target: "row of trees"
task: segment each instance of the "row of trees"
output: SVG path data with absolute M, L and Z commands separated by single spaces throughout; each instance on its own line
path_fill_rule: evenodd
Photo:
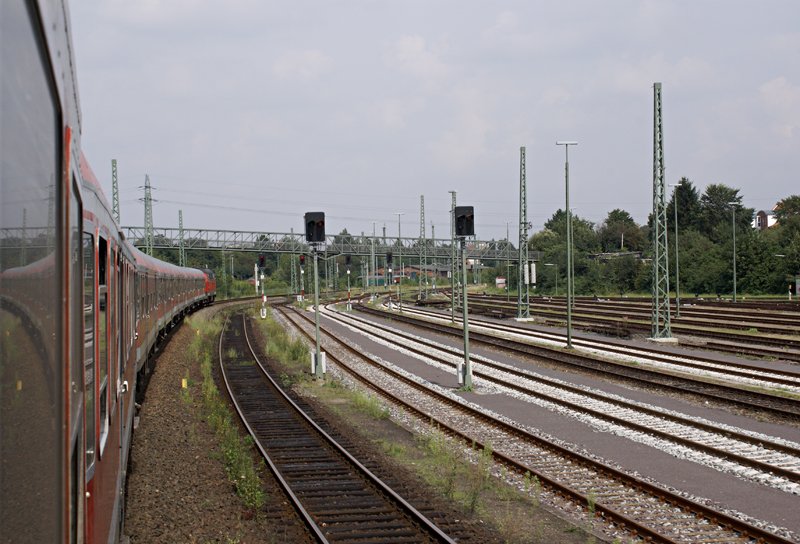
M 775 227 L 764 230 L 753 229 L 752 224 L 754 210 L 743 206 L 739 190 L 720 184 L 709 185 L 703 194 L 699 194 L 692 181 L 682 178 L 672 194 L 667 209 L 671 288 L 675 287 L 675 208 L 677 199 L 680 278 L 682 291 L 692 294 L 727 294 L 733 292 L 733 248 L 734 230 L 736 235 L 737 290 L 743 293 L 758 294 L 786 293 L 794 275 L 800 273 L 800 195 L 789 196 L 779 202 L 775 212 L 778 222 Z M 646 225 L 638 225 L 626 210 L 614 209 L 599 226 L 573 215 L 573 243 L 575 259 L 575 288 L 577 294 L 649 292 L 651 287 L 652 215 Z M 545 224 L 545 228 L 531 237 L 529 244 L 531 250 L 541 252 L 540 263 L 551 263 L 563 278 L 566 274 L 566 213 L 559 209 Z M 555 273 L 540 268 L 539 283 L 544 290 L 551 291 L 555 288 Z
M 752 224 L 754 210 L 743 206 L 739 190 L 720 184 L 710 184 L 701 195 L 690 179 L 682 178 L 670 197 L 667 209 L 671 289 L 675 287 L 675 205 L 677 209 L 681 292 L 687 294 L 726 295 L 733 292 L 733 234 L 735 229 L 736 239 L 737 291 L 744 294 L 786 294 L 795 274 L 800 274 L 800 195 L 789 196 L 780 201 L 775 210 L 778 225 L 765 230 L 753 229 Z M 651 287 L 651 237 L 653 217 L 644 225 L 638 225 L 627 211 L 614 208 L 599 225 L 573 215 L 573 239 L 576 294 L 601 295 L 650 292 Z M 540 231 L 529 238 L 529 250 L 538 257 L 538 291 L 545 293 L 564 293 L 566 284 L 566 213 L 558 209 Z M 220 279 L 220 287 L 238 295 L 252 288 L 245 281 L 253 276 L 254 253 L 194 249 L 187 252 L 188 266 L 214 269 Z M 266 288 L 274 291 L 289 290 L 292 266 L 298 263 L 287 255 L 265 254 Z M 513 291 L 517 283 L 516 267 L 504 262 L 483 262 L 480 281 L 492 284 L 496 276 L 509 276 L 507 280 Z M 342 256 L 337 269 L 326 270 L 320 263 L 321 276 L 343 288 L 346 284 L 346 269 Z M 351 285 L 360 285 L 361 257 L 353 256 L 350 263 Z M 177 262 L 177 250 L 156 250 L 156 257 Z M 345 230 L 336 237 L 340 241 L 353 237 Z M 499 246 L 511 243 L 507 240 L 493 242 Z

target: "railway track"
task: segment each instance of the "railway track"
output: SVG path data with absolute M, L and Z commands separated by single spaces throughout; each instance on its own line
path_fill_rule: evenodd
M 599 349 L 606 353 L 621 355 L 634 355 L 642 357 L 645 361 L 639 360 L 638 363 L 650 362 L 678 369 L 708 373 L 721 373 L 720 377 L 732 376 L 752 380 L 754 384 L 763 385 L 778 388 L 783 386 L 800 389 L 800 371 L 793 371 L 757 368 L 750 364 L 727 361 L 723 363 L 717 359 L 694 354 L 690 357 L 683 357 L 673 352 L 661 350 L 654 347 L 648 348 L 636 347 L 611 341 L 573 339 L 573 345 L 590 349 Z M 480 320 L 470 320 L 471 324 L 487 330 L 517 335 L 523 339 L 565 342 L 564 335 L 540 332 L 528 328 Z M 413 308 L 405 310 L 407 314 L 441 318 L 439 314 L 427 311 L 421 311 Z M 461 323 L 461 317 L 456 317 L 457 322 Z
M 715 311 L 701 310 L 684 307 L 680 319 L 673 318 L 671 324 L 672 332 L 708 339 L 706 347 L 720 351 L 760 357 L 772 357 L 800 362 L 800 317 L 794 312 L 780 311 L 779 315 L 745 314 L 738 310 L 727 308 Z M 631 332 L 648 333 L 651 328 L 650 308 L 645 308 L 644 303 L 632 302 L 628 303 L 597 301 L 590 302 L 580 301 L 573 305 L 573 326 L 596 332 L 619 336 L 630 336 Z M 470 312 L 502 318 L 516 317 L 516 305 L 500 299 L 475 295 L 470 301 Z M 546 323 L 562 325 L 565 319 L 565 303 L 541 299 L 531 304 L 530 313 Z
M 220 365 L 226 386 L 238 413 L 259 450 L 311 535 L 317 542 L 390 543 L 412 542 L 453 543 L 452 539 L 373 474 L 335 441 L 289 398 L 266 371 L 252 349 L 247 331 L 247 318 L 243 313 L 226 320 L 219 342 Z
M 694 501 L 619 470 L 607 464 L 522 428 L 500 417 L 496 417 L 465 401 L 450 391 L 420 381 L 399 370 L 373 360 L 356 346 L 351 346 L 322 325 L 329 360 L 391 403 L 478 449 L 489 449 L 494 459 L 516 473 L 532 475 L 548 489 L 580 505 L 594 515 L 635 536 L 654 542 L 672 543 L 677 542 L 791 542 L 787 538 Z M 280 308 L 281 313 L 309 339 L 313 338 L 311 317 Z
M 574 346 L 584 348 L 580 350 L 566 350 L 560 345 L 552 345 L 563 341 L 562 336 L 539 333 L 528 329 L 483 321 L 479 322 L 470 321 L 470 340 L 514 353 L 534 357 L 561 366 L 567 366 L 617 379 L 626 380 L 681 394 L 697 394 L 736 408 L 767 412 L 775 416 L 796 421 L 800 416 L 800 397 L 797 392 L 791 393 L 800 383 L 800 374 L 788 372 L 751 372 L 746 365 L 732 371 L 743 373 L 738 384 L 724 383 L 731 381 L 724 366 L 718 363 L 714 369 L 709 362 L 694 362 L 668 354 L 655 355 L 656 350 L 634 349 L 603 341 L 573 341 Z M 459 318 L 455 328 L 449 324 L 449 317 L 408 308 L 402 314 L 391 312 L 392 319 L 431 329 L 451 336 L 462 336 Z M 384 311 L 360 305 L 357 310 L 386 316 Z M 612 353 L 611 357 L 589 353 L 587 349 Z M 622 359 L 626 354 L 641 358 Z M 707 365 L 698 371 L 696 364 Z M 788 393 L 779 390 L 790 388 Z M 543 345 L 543 339 L 551 345 Z M 768 389 L 774 389 L 776 393 L 770 393 Z M 646 363 L 651 356 L 652 362 Z
M 609 424 L 624 431 L 617 432 L 639 442 L 652 444 L 655 448 L 675 451 L 680 448 L 688 448 L 696 453 L 681 452 L 681 455 L 716 469 L 736 474 L 743 478 L 800 495 L 800 445 L 776 440 L 712 422 L 689 418 L 677 413 L 670 413 L 657 406 L 631 402 L 618 396 L 571 385 L 565 382 L 472 354 L 473 378 L 520 396 L 525 400 L 580 420 L 600 431 L 610 431 Z M 362 334 L 379 338 L 399 350 L 409 352 L 426 363 L 440 365 L 453 371 L 463 359 L 463 351 L 384 325 L 339 312 L 328 312 L 328 317 Z

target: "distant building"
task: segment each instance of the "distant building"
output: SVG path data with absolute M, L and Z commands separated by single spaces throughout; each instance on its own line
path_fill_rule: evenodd
M 753 219 L 752 226 L 754 229 L 763 230 L 772 227 L 778 223 L 775 215 L 774 208 L 771 210 L 763 210 L 756 212 Z

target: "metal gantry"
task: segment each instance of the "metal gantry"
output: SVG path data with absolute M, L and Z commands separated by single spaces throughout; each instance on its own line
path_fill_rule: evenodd
M 234 251 L 263 253 L 312 254 L 303 234 L 291 232 L 275 233 L 256 231 L 242 231 L 207 229 L 195 229 L 184 227 L 184 242 L 186 250 Z M 387 251 L 393 251 L 395 255 L 415 261 L 421 257 L 418 237 L 397 239 L 390 244 L 379 237 L 344 235 L 326 235 L 325 243 L 329 254 L 349 254 L 355 256 L 373 257 L 373 264 L 376 258 Z M 470 242 L 470 258 L 489 260 L 517 260 L 517 252 L 510 244 L 494 241 L 475 240 Z M 442 262 L 449 262 L 453 257 L 453 244 L 450 239 L 440 239 L 428 238 L 426 252 L 428 261 L 435 259 Z M 154 248 L 177 250 L 180 232 L 178 227 L 153 227 Z M 146 229 L 140 226 L 122 226 L 121 230 L 128 240 L 138 247 L 144 246 Z M 18 229 L 0 229 L 9 236 L 18 235 Z M 536 252 L 529 252 L 529 258 L 536 260 Z M 378 268 L 374 265 L 373 272 Z
M 661 83 L 657 81 L 654 85 L 654 127 L 653 150 L 653 214 L 654 218 L 652 276 L 652 314 L 651 333 L 653 338 L 671 338 L 669 287 L 667 226 L 665 188 L 665 176 L 663 136 L 662 101 Z
M 519 221 L 518 272 L 518 283 L 517 318 L 526 319 L 530 317 L 529 302 L 529 290 L 527 278 L 527 270 L 529 258 L 528 249 L 528 231 L 529 227 L 527 217 L 526 161 L 526 146 L 520 147 Z

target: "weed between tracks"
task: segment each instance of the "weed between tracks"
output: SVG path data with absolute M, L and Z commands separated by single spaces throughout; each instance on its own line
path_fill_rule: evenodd
M 266 499 L 258 473 L 263 467 L 263 460 L 257 470 L 252 458 L 253 440 L 249 435 L 242 438 L 229 408 L 218 392 L 212 373 L 215 345 L 223 324 L 220 319 L 202 320 L 189 318 L 188 323 L 195 332 L 195 337 L 190 345 L 190 355 L 200 361 L 203 379 L 202 386 L 203 411 L 207 421 L 220 440 L 221 454 L 229 480 L 234 486 L 245 507 L 252 511 L 259 511 L 264 505 Z

